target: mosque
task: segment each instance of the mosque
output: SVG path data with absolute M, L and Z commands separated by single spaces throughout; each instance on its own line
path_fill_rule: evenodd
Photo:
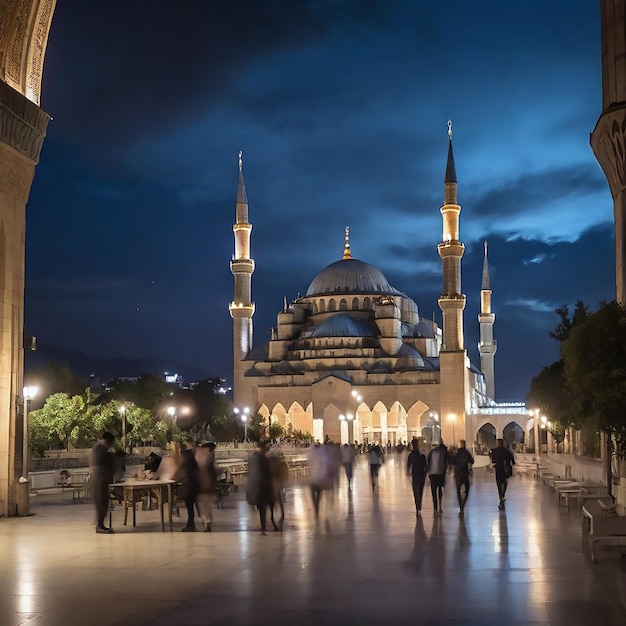
M 342 257 L 324 268 L 311 282 L 305 295 L 284 303 L 269 341 L 260 346 L 252 346 L 254 305 L 251 298 L 251 281 L 255 266 L 250 256 L 251 225 L 240 152 L 234 233 L 235 249 L 230 265 L 234 280 L 234 300 L 228 305 L 233 324 L 234 377 L 233 382 L 234 406 L 260 412 L 269 422 L 311 433 L 316 440 L 398 443 L 419 435 L 431 440 L 478 442 L 480 428 L 490 423 L 495 439 L 512 421 L 522 433 L 528 417 L 522 402 L 508 408 L 495 404 L 494 359 L 497 347 L 493 332 L 495 316 L 491 309 L 491 293 L 486 241 L 481 289 L 480 334 L 480 370 L 471 363 L 464 345 L 463 314 L 467 297 L 461 293 L 461 261 L 465 248 L 460 239 L 459 222 L 461 208 L 457 200 L 457 184 L 450 122 L 442 207 L 443 237 L 437 248 L 442 262 L 443 288 L 438 301 L 443 320 L 442 328 L 433 320 L 421 317 L 416 302 L 390 285 L 383 273 L 373 265 L 352 256 L 347 227 Z

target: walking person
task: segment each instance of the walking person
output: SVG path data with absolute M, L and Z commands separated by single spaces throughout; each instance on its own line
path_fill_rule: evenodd
M 322 491 L 333 489 L 334 479 L 334 461 L 331 457 L 331 452 L 328 445 L 321 446 L 318 441 L 309 452 L 309 477 L 311 493 L 316 521 L 319 521 L 319 514 L 321 497 Z
M 499 500 L 499 510 L 504 510 L 505 506 L 505 497 L 508 485 L 508 480 L 512 475 L 512 467 L 515 463 L 514 457 L 511 451 L 504 447 L 503 439 L 497 439 L 497 447 L 491 450 L 490 455 L 495 471 L 496 482 L 498 490 Z
M 97 523 L 96 524 L 96 533 L 113 533 L 112 529 L 105 526 L 105 519 L 109 510 L 109 486 L 113 481 L 115 469 L 115 455 L 109 451 L 114 442 L 115 438 L 112 433 L 105 431 L 102 435 L 101 439 L 92 447 L 91 456 L 92 475 L 91 479 L 92 491 L 96 512 Z
M 249 504 L 257 507 L 259 514 L 262 535 L 266 535 L 267 512 L 272 500 L 272 479 L 270 463 L 268 457 L 269 447 L 265 441 L 259 441 L 257 450 L 251 454 L 248 463 L 248 474 L 246 486 L 246 500 Z
M 428 474 L 429 477 L 435 517 L 443 514 L 442 507 L 443 491 L 445 484 L 445 477 L 448 464 L 448 451 L 442 440 L 439 445 L 433 448 L 429 453 L 427 458 Z
M 348 484 L 348 489 L 352 490 L 353 468 L 355 460 L 355 451 L 354 446 L 346 444 L 342 445 L 341 452 L 341 461 L 345 471 Z
M 460 440 L 460 445 L 458 451 L 452 458 L 452 464 L 453 466 L 459 506 L 459 517 L 464 518 L 464 509 L 468 499 L 470 488 L 470 481 L 469 477 L 474 463 L 474 459 L 472 455 L 466 447 L 466 440 Z
M 212 532 L 213 510 L 216 499 L 217 481 L 218 473 L 215 458 L 215 452 L 216 444 L 213 442 L 208 442 L 195 449 L 195 456 L 198 467 L 198 493 L 197 498 L 198 510 L 203 522 L 205 532 Z
M 423 492 L 426 477 L 427 467 L 427 461 L 425 456 L 420 450 L 417 438 L 412 439 L 412 450 L 408 456 L 407 461 L 407 474 L 411 475 L 413 492 L 416 510 L 416 517 L 420 516 Z
M 379 470 L 384 461 L 384 453 L 382 447 L 376 442 L 371 448 L 369 452 L 370 474 L 371 478 L 372 490 L 374 490 L 378 485 Z
M 187 520 L 186 525 L 180 530 L 183 532 L 195 532 L 195 510 L 199 489 L 199 479 L 198 464 L 195 457 L 194 443 L 190 438 L 184 442 L 184 448 L 181 452 L 181 456 L 180 465 L 176 473 L 176 478 L 181 484 L 181 494 L 186 506 L 187 512 Z

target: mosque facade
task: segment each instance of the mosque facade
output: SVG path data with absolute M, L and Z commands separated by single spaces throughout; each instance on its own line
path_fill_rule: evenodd
M 442 207 L 442 241 L 437 245 L 442 264 L 442 293 L 437 302 L 442 312 L 442 325 L 421 316 L 416 301 L 393 287 L 378 268 L 352 256 L 348 227 L 342 256 L 315 275 L 305 294 L 290 302 L 284 301 L 269 341 L 259 346 L 253 346 L 253 318 L 255 307 L 251 297 L 251 283 L 255 266 L 250 254 L 251 225 L 240 152 L 234 235 L 235 249 L 230 265 L 234 278 L 234 299 L 228 307 L 233 321 L 234 378 L 233 385 L 234 406 L 261 413 L 269 422 L 311 433 L 318 440 L 396 443 L 420 436 L 449 443 L 464 439 L 474 443 L 484 407 L 494 407 L 496 347 L 486 242 L 481 289 L 480 336 L 480 370 L 471 363 L 464 344 L 463 316 L 466 298 L 461 292 L 461 260 L 465 249 L 460 237 L 460 211 L 450 125 Z

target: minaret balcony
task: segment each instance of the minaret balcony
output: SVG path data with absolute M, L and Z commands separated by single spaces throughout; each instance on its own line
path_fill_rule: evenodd
M 438 300 L 439 305 L 442 310 L 447 309 L 458 309 L 462 310 L 465 308 L 466 300 L 466 296 L 463 294 L 442 294 Z
M 230 262 L 230 269 L 233 274 L 253 274 L 255 267 L 255 263 L 253 259 L 232 259 Z
M 229 310 L 230 314 L 233 319 L 242 318 L 251 318 L 255 311 L 255 304 L 253 303 L 248 304 L 233 302 L 229 302 Z
M 497 341 L 493 340 L 492 342 L 486 343 L 478 343 L 478 349 L 480 354 L 495 354 L 497 350 Z
M 442 259 L 448 257 L 462 258 L 465 248 L 464 244 L 457 240 L 448 240 L 450 241 L 445 241 L 438 244 L 438 251 L 439 255 Z

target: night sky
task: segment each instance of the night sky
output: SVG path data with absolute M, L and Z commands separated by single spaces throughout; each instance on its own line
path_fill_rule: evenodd
M 46 55 L 41 105 L 52 117 L 27 208 L 26 331 L 46 343 L 96 356 L 160 357 L 203 368 L 210 375 L 232 377 L 231 320 L 227 310 L 234 291 L 228 260 L 232 257 L 238 150 L 243 150 L 252 234 L 255 346 L 267 340 L 284 296 L 295 299 L 324 267 L 342 257 L 344 227 L 350 225 L 352 256 L 381 268 L 392 285 L 417 301 L 422 316 L 442 321 L 437 299 L 442 287 L 441 264 L 436 247 L 442 236 L 440 211 L 447 149 L 447 119 L 452 119 L 464 255 L 462 287 L 468 298 L 465 313 L 466 348 L 476 365 L 483 240 L 488 239 L 496 339 L 496 399 L 524 399 L 533 375 L 558 357 L 558 344 L 547 335 L 558 321 L 553 309 L 580 299 L 593 307 L 614 297 L 612 201 L 604 176 L 589 146 L 589 136 L 601 112 L 601 60 L 599 2 L 562 0 L 425 1 L 397 0 L 114 0 L 100 3 L 66 0 L 57 4 Z

